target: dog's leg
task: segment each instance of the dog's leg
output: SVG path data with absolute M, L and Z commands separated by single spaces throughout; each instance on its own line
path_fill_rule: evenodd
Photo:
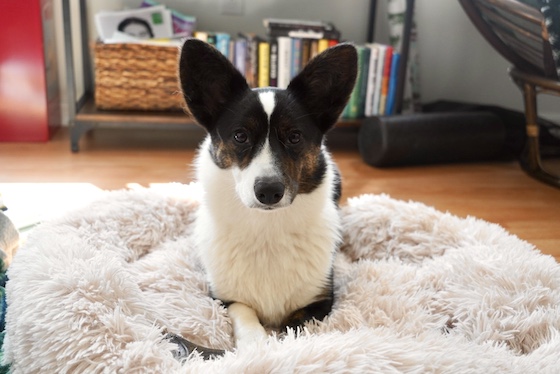
M 316 319 L 319 321 L 323 320 L 330 312 L 332 309 L 333 302 L 333 298 L 326 299 L 315 302 L 295 311 L 285 318 L 281 325 L 285 328 L 291 328 L 296 329 L 301 326 L 307 321 L 312 319 Z
M 267 334 L 264 328 L 260 322 L 256 313 L 253 309 L 241 303 L 235 302 L 228 306 L 228 312 L 232 321 L 233 329 L 237 349 L 242 348 L 246 346 L 267 339 Z
M 331 268 L 331 272 L 326 284 L 321 294 L 317 296 L 318 300 L 306 306 L 294 311 L 283 320 L 282 325 L 283 329 L 291 328 L 296 329 L 301 326 L 307 321 L 314 319 L 321 321 L 331 312 L 334 302 L 334 276 Z

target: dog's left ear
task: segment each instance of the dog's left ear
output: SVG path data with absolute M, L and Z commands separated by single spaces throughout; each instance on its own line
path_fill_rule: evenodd
M 310 61 L 305 67 L 290 83 L 287 90 L 298 99 L 298 100 L 310 114 L 321 131 L 326 132 L 334 126 L 347 103 L 355 84 L 358 70 L 356 48 L 350 44 L 339 44 L 323 52 Z

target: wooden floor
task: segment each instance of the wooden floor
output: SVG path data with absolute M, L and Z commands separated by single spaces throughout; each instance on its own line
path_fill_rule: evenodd
M 398 199 L 418 201 L 461 217 L 473 216 L 499 224 L 517 236 L 533 244 L 543 252 L 560 260 L 560 190 L 534 180 L 521 171 L 516 161 L 377 169 L 363 163 L 355 145 L 356 134 L 354 129 L 345 129 L 331 135 L 331 150 L 343 174 L 343 199 L 365 193 L 384 193 Z M 138 183 L 146 186 L 150 183 L 181 182 L 190 182 L 193 176 L 192 163 L 196 145 L 203 135 L 199 129 L 181 131 L 141 130 L 136 131 L 100 129 L 95 131 L 81 141 L 81 152 L 71 154 L 67 131 L 61 129 L 49 143 L 0 143 L 0 182 L 90 182 L 103 189 L 122 189 L 129 183 Z

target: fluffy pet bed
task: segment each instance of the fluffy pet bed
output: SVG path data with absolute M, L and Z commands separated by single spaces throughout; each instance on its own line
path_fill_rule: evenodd
M 324 322 L 308 324 L 302 334 L 274 335 L 253 350 L 234 350 L 219 359 L 206 361 L 196 354 L 181 363 L 172 357 L 173 345 L 162 338 L 164 331 L 178 333 L 201 345 L 232 350 L 232 328 L 225 308 L 209 296 L 204 272 L 196 258 L 190 233 L 199 194 L 195 185 L 174 185 L 161 190 L 111 192 L 93 205 L 38 227 L 16 255 L 9 270 L 7 327 L 5 358 L 14 372 L 105 372 L 116 373 L 147 372 L 167 373 L 186 372 L 302 373 L 335 372 L 559 373 L 560 369 L 560 265 L 551 257 L 540 254 L 533 246 L 507 233 L 501 227 L 473 218 L 462 219 L 414 202 L 398 201 L 384 195 L 366 195 L 349 200 L 342 209 L 345 242 L 335 263 L 336 306 Z

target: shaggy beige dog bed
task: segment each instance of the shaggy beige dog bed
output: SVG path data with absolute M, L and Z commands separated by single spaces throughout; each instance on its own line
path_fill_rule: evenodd
M 163 330 L 180 334 L 202 345 L 232 350 L 232 328 L 225 307 L 209 297 L 204 273 L 196 257 L 191 238 L 191 225 L 197 205 L 197 186 L 173 185 L 161 190 L 111 192 L 93 205 L 38 227 L 16 255 L 9 270 L 7 328 L 5 355 L 14 372 L 97 372 L 120 373 L 143 372 L 170 373 L 190 372 L 299 373 L 335 372 L 560 373 L 560 265 L 552 258 L 540 254 L 534 247 L 492 224 L 472 218 L 461 219 L 418 203 L 398 201 L 384 195 L 367 195 L 349 200 L 343 208 L 344 244 L 335 264 L 336 304 L 326 321 L 307 325 L 302 335 L 272 336 L 253 350 L 230 351 L 223 358 L 207 361 L 196 355 L 181 363 L 172 358 L 173 345 L 163 339 Z

